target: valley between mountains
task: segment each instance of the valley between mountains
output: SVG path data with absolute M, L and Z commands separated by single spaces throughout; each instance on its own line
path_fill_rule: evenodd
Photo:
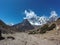
M 25 20 L 22 23 L 16 24 L 17 25 L 10 26 L 5 24 L 2 20 L 0 20 L 0 30 L 1 32 L 0 32 L 0 45 L 60 45 L 60 18 L 57 19 L 58 20 L 51 23 L 48 23 L 42 26 L 32 26 L 29 22 L 28 20 Z M 52 27 L 54 27 L 52 28 Z M 52 24 L 53 24 L 53 25 Z M 52 25 L 52 26 L 51 26 Z M 48 30 L 47 30 L 48 29 Z M 3 37 L 3 38 L 2 38 Z

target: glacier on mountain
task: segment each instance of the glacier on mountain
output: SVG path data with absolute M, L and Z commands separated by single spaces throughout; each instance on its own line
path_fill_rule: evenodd
M 56 11 L 51 11 L 51 13 L 50 17 L 47 18 L 46 16 L 37 16 L 37 14 L 35 14 L 35 12 L 31 10 L 29 11 L 25 10 L 25 15 L 27 16 L 23 18 L 25 19 L 29 19 L 27 20 L 33 25 L 41 25 L 45 24 L 49 21 L 56 21 L 58 17 L 58 13 L 57 15 Z

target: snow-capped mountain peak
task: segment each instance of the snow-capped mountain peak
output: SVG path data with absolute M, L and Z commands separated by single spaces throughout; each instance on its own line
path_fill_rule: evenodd
M 52 21 L 56 21 L 58 17 L 58 15 L 55 11 L 51 11 L 51 13 L 50 17 L 47 18 L 46 16 L 36 16 L 38 15 L 34 13 L 36 12 L 30 10 L 29 13 L 26 9 L 25 12 L 26 17 L 23 19 L 27 19 L 32 25 L 41 25 L 46 24 L 49 20 L 51 22 Z
M 54 10 L 53 12 L 52 10 L 51 15 L 49 18 L 50 21 L 56 21 L 58 19 L 58 15 Z

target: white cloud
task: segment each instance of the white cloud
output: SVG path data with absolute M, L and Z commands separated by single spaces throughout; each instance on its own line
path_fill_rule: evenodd
M 55 11 L 51 11 L 51 14 L 49 18 L 48 18 L 45 16 L 40 16 L 42 17 L 38 16 L 37 17 L 37 13 L 36 15 L 35 12 L 31 10 L 29 10 L 29 13 L 26 9 L 25 12 L 26 17 L 24 17 L 24 19 L 28 19 L 29 22 L 33 25 L 41 25 L 46 24 L 49 19 L 51 20 L 53 18 L 55 22 L 57 16 L 58 16 L 56 12 Z
M 35 17 L 36 17 L 36 15 L 33 11 L 29 10 L 31 11 L 29 13 L 26 9 L 25 12 L 26 17 L 23 19 L 29 19 Z

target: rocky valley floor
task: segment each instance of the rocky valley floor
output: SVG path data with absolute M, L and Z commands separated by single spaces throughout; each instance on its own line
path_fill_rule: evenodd
M 24 33 L 23 32 L 21 33 L 9 34 L 2 34 L 5 38 L 4 40 L 2 40 L 0 41 L 0 45 L 60 45 L 60 35 L 52 34 L 53 33 L 49 34 L 50 33 L 46 34 L 48 33 L 44 34 L 36 34 L 32 35 L 34 34 L 30 34 Z M 6 37 L 8 36 L 12 36 L 16 39 L 13 40 L 11 39 L 7 39 Z

